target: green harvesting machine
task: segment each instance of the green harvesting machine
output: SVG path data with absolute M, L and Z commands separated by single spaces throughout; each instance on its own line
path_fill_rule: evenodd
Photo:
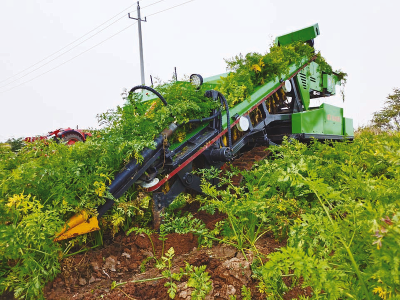
M 323 140 L 338 140 L 353 139 L 354 135 L 352 119 L 343 117 L 343 109 L 332 105 L 322 104 L 317 107 L 310 107 L 310 99 L 332 96 L 336 94 L 336 86 L 341 84 L 341 75 L 333 72 L 326 73 L 314 57 L 304 57 L 300 63 L 292 64 L 286 74 L 268 81 L 254 89 L 249 97 L 230 108 L 224 95 L 218 90 L 219 82 L 226 74 L 203 79 L 199 74 L 190 75 L 190 84 L 208 87 L 205 96 L 220 103 L 219 109 L 210 110 L 210 116 L 200 119 L 189 120 L 185 124 L 191 123 L 196 124 L 181 142 L 170 143 L 171 138 L 179 127 L 183 125 L 173 122 L 154 139 L 154 149 L 145 148 L 141 153 L 143 159 L 139 162 L 134 158 L 118 173 L 108 188 L 114 199 L 106 199 L 105 204 L 98 208 L 98 215 L 88 220 L 87 214 L 83 213 L 71 219 L 57 239 L 63 239 L 98 229 L 98 220 L 114 205 L 114 200 L 122 196 L 132 185 L 137 184 L 152 194 L 154 222 L 156 228 L 161 223 L 160 214 L 179 194 L 187 190 L 201 193 L 201 178 L 192 171 L 200 168 L 205 169 L 213 167 L 220 168 L 228 162 L 233 162 L 253 149 L 282 143 L 284 137 L 306 142 L 312 139 Z M 318 24 L 277 37 L 275 44 L 282 47 L 294 43 L 306 43 L 313 47 L 315 38 L 320 34 Z M 157 100 L 168 106 L 168 100 L 153 88 L 141 85 L 131 89 L 131 93 L 146 89 L 147 100 Z M 212 182 L 217 185 L 217 179 Z

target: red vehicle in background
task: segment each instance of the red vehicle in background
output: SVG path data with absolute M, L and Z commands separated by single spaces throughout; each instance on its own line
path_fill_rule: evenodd
M 32 142 L 38 140 L 47 140 L 52 138 L 53 139 L 58 142 L 61 142 L 67 145 L 72 145 L 76 143 L 77 142 L 84 142 L 88 136 L 92 136 L 91 132 L 86 132 L 82 130 L 77 129 L 73 129 L 69 127 L 65 129 L 61 128 L 54 131 L 49 132 L 47 136 L 26 137 L 24 140 L 26 142 Z

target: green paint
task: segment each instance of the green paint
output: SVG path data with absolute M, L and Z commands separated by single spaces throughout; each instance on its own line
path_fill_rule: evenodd
M 333 95 L 334 93 L 335 95 L 335 80 L 333 76 L 328 74 L 323 74 L 323 89 L 324 87 L 327 91 L 328 92 Z
M 310 63 L 305 67 L 294 77 L 305 112 L 292 114 L 292 133 L 298 133 L 336 135 L 345 135 L 352 136 L 354 135 L 352 119 L 343 118 L 343 109 L 338 107 L 326 104 L 322 104 L 319 108 L 310 110 L 310 93 L 315 91 L 329 95 L 335 95 L 335 85 L 340 83 L 340 78 L 335 74 L 326 74 L 321 70 L 330 73 L 325 67 L 326 62 L 317 59 L 320 65 L 314 61 Z M 298 69 L 309 61 L 305 56 L 300 64 L 290 66 L 287 76 L 277 77 L 263 85 L 254 89 L 251 95 L 245 100 L 230 108 L 230 116 L 237 115 L 242 116 L 247 112 L 265 97 L 279 87 L 281 80 L 286 80 L 299 70 Z M 305 42 L 314 39 L 320 34 L 318 24 L 314 25 L 276 38 L 276 45 L 284 46 L 298 41 Z M 228 76 L 229 72 L 203 79 L 205 89 L 217 89 L 220 79 Z M 175 149 L 180 145 L 190 139 L 208 125 L 208 122 L 201 125 L 186 136 L 184 142 L 172 144 L 171 149 Z M 223 129 L 227 129 L 227 120 L 225 111 L 222 115 L 222 125 Z M 154 96 L 146 96 L 143 101 L 154 99 Z
M 300 30 L 296 31 L 280 36 L 275 39 L 275 44 L 282 46 L 283 46 L 299 41 L 305 42 L 309 40 L 311 40 L 317 37 L 320 33 L 318 24 L 314 24 L 314 25 L 304 28 Z
M 310 89 L 309 80 L 307 79 L 308 77 L 301 72 L 296 76 L 296 82 L 299 89 L 298 89 L 300 93 L 300 97 L 306 111 L 307 110 L 309 109 L 310 99 L 310 93 L 309 95 Z
M 354 136 L 354 130 L 353 123 L 353 119 L 348 118 L 344 118 L 344 127 L 343 132 L 345 136 Z
M 335 94 L 335 84 L 340 82 L 335 75 L 324 74 L 320 71 L 320 67 L 316 62 L 312 62 L 295 76 L 295 79 L 299 88 L 301 100 L 304 106 L 305 111 L 300 113 L 296 113 L 292 115 L 292 133 L 345 135 L 350 136 L 354 136 L 352 119 L 343 118 L 343 109 L 338 107 L 326 104 L 322 104 L 319 108 L 315 109 L 309 110 L 310 100 L 310 91 L 327 92 L 332 95 Z M 290 78 L 300 67 L 292 64 L 288 75 L 282 78 L 277 77 L 273 80 L 255 89 L 251 96 L 244 101 L 230 108 L 230 116 L 237 114 L 241 116 L 246 113 L 255 105 L 280 85 L 280 80 Z M 204 84 L 207 84 L 209 89 L 215 89 L 219 79 L 228 74 L 226 73 L 204 79 Z M 200 126 L 186 136 L 184 141 L 170 145 L 172 150 L 188 140 L 208 125 L 207 123 Z M 227 129 L 227 120 L 225 111 L 222 115 L 222 125 L 223 129 Z M 304 58 L 302 64 L 303 66 L 308 60 Z M 231 119 L 231 123 L 235 120 Z
M 352 124 L 352 119 L 343 118 L 343 109 L 335 106 L 324 103 L 319 108 L 297 113 L 292 114 L 292 132 L 295 133 L 319 134 L 334 135 L 344 135 L 353 136 L 354 134 Z
M 256 88 L 252 94 L 247 99 L 240 103 L 239 103 L 230 109 L 230 116 L 237 114 L 241 116 L 249 111 L 248 110 L 260 101 L 280 85 L 280 79 L 286 80 L 292 76 L 300 68 L 294 64 L 289 68 L 288 75 L 281 78 L 277 77 L 275 79 L 268 82 L 260 87 Z M 227 126 L 227 121 L 224 112 L 223 117 L 223 128 L 225 129 Z M 307 63 L 307 59 L 305 57 L 300 65 Z

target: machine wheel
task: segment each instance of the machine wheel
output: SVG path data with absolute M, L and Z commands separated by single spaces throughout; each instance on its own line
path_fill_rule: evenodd
M 68 133 L 66 133 L 62 138 L 62 142 L 67 145 L 72 145 L 76 143 L 77 142 L 83 142 L 84 140 L 80 134 L 72 132 Z

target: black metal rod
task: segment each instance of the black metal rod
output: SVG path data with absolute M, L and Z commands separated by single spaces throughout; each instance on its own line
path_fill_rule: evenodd
M 132 159 L 115 177 L 109 187 L 109 191 L 113 196 L 115 198 L 119 198 L 128 188 L 134 184 L 137 180 L 147 169 L 142 167 L 143 165 L 138 163 L 136 159 Z M 164 139 L 170 137 L 175 131 L 178 127 L 175 123 L 171 123 L 169 127 L 166 129 L 154 140 L 155 144 L 155 149 L 145 148 L 141 153 L 143 158 L 143 162 L 150 160 L 159 150 L 163 145 Z M 105 213 L 107 211 L 111 208 L 115 201 L 111 199 L 107 198 L 106 203 L 99 207 L 98 208 L 98 219 L 102 217 Z

